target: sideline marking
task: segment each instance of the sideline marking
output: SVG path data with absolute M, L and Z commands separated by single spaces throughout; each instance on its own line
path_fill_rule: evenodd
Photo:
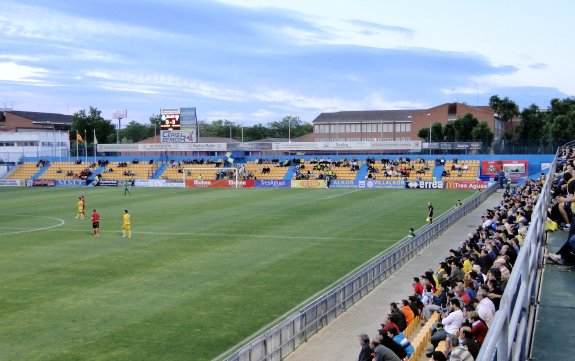
M 359 191 L 362 190 L 361 188 L 359 189 L 353 190 L 349 192 L 344 193 L 335 195 L 329 197 L 318 199 L 321 200 L 325 200 L 335 198 L 337 197 L 346 195 L 354 193 Z
M 132 234 L 168 235 L 195 236 L 207 236 L 230 237 L 262 238 L 264 239 L 268 238 L 287 239 L 300 239 L 323 240 L 338 240 L 361 241 L 384 242 L 388 242 L 392 241 L 395 242 L 398 240 L 376 239 L 359 238 L 337 237 L 328 237 L 306 236 L 286 236 L 264 235 L 236 234 L 203 233 L 170 232 L 139 231 L 138 232 L 132 231 Z M 66 232 L 87 232 L 84 230 L 66 230 Z M 101 233 L 120 233 L 120 231 L 101 231 Z M 58 229 L 54 229 L 54 231 L 62 231 Z
M 59 221 L 59 223 L 55 225 L 50 226 L 31 229 L 15 228 L 11 228 L 14 229 L 22 229 L 18 231 L 17 231 L 2 233 L 0 231 L 0 236 L 14 234 L 26 233 L 39 231 L 51 229 L 62 226 L 66 223 L 63 219 L 59 218 L 46 216 L 24 215 L 3 215 L 4 217 L 8 216 L 19 217 L 27 217 L 46 218 L 54 220 Z

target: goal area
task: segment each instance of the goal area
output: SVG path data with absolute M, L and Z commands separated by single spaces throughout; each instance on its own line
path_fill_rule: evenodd
M 192 167 L 190 168 L 182 168 L 182 174 L 184 187 L 194 187 L 198 188 L 219 187 L 240 188 L 240 183 L 239 170 L 234 167 Z

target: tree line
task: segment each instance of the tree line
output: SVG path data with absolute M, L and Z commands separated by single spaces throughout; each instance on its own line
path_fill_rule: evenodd
M 505 152 L 511 149 L 522 149 L 527 153 L 534 153 L 550 151 L 557 147 L 575 139 L 575 97 L 569 97 L 562 99 L 552 98 L 548 109 L 541 109 L 534 104 L 520 111 L 518 104 L 507 97 L 501 98 L 497 95 L 492 95 L 488 104 L 495 114 L 495 118 L 499 120 L 504 124 L 509 123 L 513 125 L 512 120 L 518 117 L 519 121 L 517 126 L 511 126 L 509 131 L 505 131 L 500 138 L 494 144 L 494 135 L 486 121 L 480 121 L 469 113 L 453 121 L 449 121 L 444 125 L 438 122 L 431 125 L 431 141 L 436 142 L 460 142 L 476 141 L 481 142 L 485 151 L 492 149 L 499 152 Z M 430 139 L 430 129 L 426 127 L 418 130 L 418 137 L 426 141 Z
M 449 121 L 444 125 L 438 122 L 431 125 L 431 141 L 436 142 L 462 142 L 477 141 L 482 143 L 485 151 L 492 149 L 503 153 L 511 147 L 524 148 L 525 152 L 534 153 L 548 151 L 575 139 L 575 97 L 569 97 L 562 99 L 553 98 L 547 109 L 541 109 L 534 104 L 520 111 L 516 103 L 507 97 L 501 98 L 494 94 L 489 101 L 489 105 L 494 112 L 496 118 L 505 124 L 519 116 L 519 122 L 495 142 L 493 133 L 486 121 L 480 121 L 469 113 L 455 120 Z M 112 121 L 103 118 L 101 111 L 91 106 L 88 110 L 81 110 L 73 114 L 70 140 L 76 139 L 76 131 L 89 143 L 94 143 L 94 134 L 99 143 L 115 143 L 118 137 L 120 143 L 135 143 L 160 134 L 160 115 L 150 115 L 148 124 L 142 124 L 132 120 L 116 134 L 116 128 Z M 203 120 L 198 122 L 200 137 L 223 137 L 246 142 L 271 138 L 293 139 L 312 132 L 314 127 L 310 124 L 302 121 L 299 117 L 288 115 L 278 121 L 274 121 L 247 126 L 223 119 L 210 122 Z M 430 139 L 430 128 L 425 127 L 419 130 L 417 136 L 425 141 Z
M 150 115 L 148 124 L 142 124 L 132 120 L 120 129 L 119 134 L 117 134 L 115 125 L 109 120 L 103 118 L 101 111 L 94 107 L 90 107 L 88 111 L 80 110 L 72 115 L 72 126 L 70 132 L 70 139 L 75 141 L 77 132 L 81 135 L 82 139 L 90 143 L 94 143 L 94 134 L 98 143 L 116 143 L 117 139 L 121 143 L 135 143 L 159 135 L 161 119 L 160 115 Z M 210 122 L 201 119 L 198 123 L 199 137 L 216 137 L 227 138 L 247 142 L 269 138 L 288 138 L 293 139 L 312 132 L 313 128 L 311 124 L 304 122 L 297 116 L 289 115 L 278 121 L 273 121 L 266 124 L 259 123 L 254 125 L 246 126 L 227 120 L 218 120 Z

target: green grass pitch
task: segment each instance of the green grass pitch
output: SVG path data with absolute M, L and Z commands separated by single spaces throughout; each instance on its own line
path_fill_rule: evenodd
M 121 188 L 0 188 L 0 360 L 209 360 L 236 344 L 406 236 L 410 227 L 417 229 L 425 224 L 428 200 L 433 202 L 437 216 L 471 195 L 471 191 L 433 190 L 283 189 L 155 189 L 133 188 L 131 197 L 125 197 Z M 120 236 L 123 209 L 131 212 L 133 234 L 131 240 Z M 89 216 L 94 207 L 101 213 L 101 238 L 92 237 Z M 78 195 L 86 195 L 86 220 L 74 219 Z

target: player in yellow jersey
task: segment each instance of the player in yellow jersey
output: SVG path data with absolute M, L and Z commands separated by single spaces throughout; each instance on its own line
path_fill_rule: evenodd
M 84 219 L 85 216 L 84 211 L 84 204 L 85 204 L 81 196 L 79 199 L 77 203 L 76 202 L 77 212 L 76 219 L 81 218 L 79 219 Z
M 125 210 L 123 216 L 122 234 L 122 238 L 125 238 L 127 232 L 128 238 L 131 238 L 131 222 L 130 215 L 128 212 L 128 210 Z

